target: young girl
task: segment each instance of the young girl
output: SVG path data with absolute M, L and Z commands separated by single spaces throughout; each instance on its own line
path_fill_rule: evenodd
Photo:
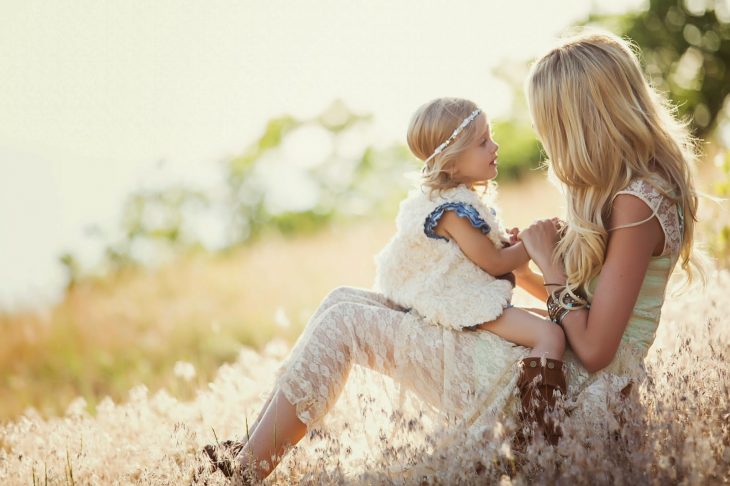
M 548 321 L 536 320 L 526 311 L 513 308 L 510 302 L 514 285 L 514 271 L 524 270 L 530 259 L 522 243 L 515 239 L 517 228 L 506 231 L 494 207 L 495 186 L 491 179 L 496 178 L 498 145 L 492 138 L 488 121 L 484 113 L 471 101 L 457 98 L 439 98 L 422 105 L 412 117 L 407 136 L 408 145 L 413 153 L 424 161 L 421 185 L 411 190 L 406 198 L 401 202 L 396 220 L 396 233 L 382 250 L 375 256 L 376 272 L 374 288 L 395 302 L 417 312 L 431 323 L 453 329 L 487 329 L 515 343 L 531 347 L 539 346 L 544 329 L 550 327 Z M 563 351 L 550 339 L 544 350 L 547 357 L 559 359 Z M 475 189 L 481 185 L 487 195 L 486 201 Z
M 494 197 L 493 180 L 497 174 L 497 157 L 499 146 L 492 137 L 488 119 L 473 101 L 457 98 L 437 98 L 419 107 L 409 123 L 407 142 L 413 154 L 423 161 L 421 186 L 411 190 L 400 206 L 396 221 L 396 234 L 375 257 L 376 273 L 374 289 L 394 302 L 415 312 L 432 324 L 459 330 L 487 330 L 509 341 L 532 349 L 530 356 L 521 362 L 522 373 L 518 382 L 522 400 L 522 419 L 534 414 L 548 442 L 556 444 L 561 432 L 556 424 L 547 424 L 542 420 L 545 410 L 554 406 L 556 388 L 565 396 L 566 386 L 562 358 L 565 347 L 565 335 L 560 327 L 523 309 L 513 307 L 510 302 L 514 285 L 514 272 L 524 275 L 534 276 L 533 285 L 543 287 L 543 280 L 527 267 L 530 258 L 522 242 L 516 239 L 517 227 L 506 232 L 492 202 L 485 202 L 475 188 L 482 186 L 490 199 Z M 539 397 L 534 396 L 530 384 L 537 375 L 542 375 Z M 533 399 L 537 399 L 537 408 L 533 407 Z M 545 357 L 544 363 L 535 357 Z

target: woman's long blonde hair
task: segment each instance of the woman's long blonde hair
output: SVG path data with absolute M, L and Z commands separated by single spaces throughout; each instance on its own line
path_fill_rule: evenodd
M 693 250 L 693 233 L 697 219 L 698 199 L 693 180 L 692 171 L 697 157 L 696 144 L 684 123 L 678 121 L 671 105 L 650 86 L 643 74 L 634 45 L 615 35 L 604 31 L 588 30 L 564 39 L 532 64 L 526 83 L 528 103 L 535 128 L 549 159 L 548 168 L 550 179 L 558 180 L 567 200 L 567 228 L 555 250 L 554 259 L 564 263 L 568 284 L 564 293 L 591 298 L 590 280 L 599 274 L 604 260 L 608 237 L 607 225 L 613 196 L 635 177 L 644 177 L 661 193 L 682 206 L 684 213 L 684 230 L 679 260 L 689 283 L 697 273 L 705 280 L 705 274 Z
M 407 132 L 407 143 L 414 156 L 423 161 L 427 159 L 441 143 L 445 141 L 470 113 L 479 107 L 476 103 L 467 99 L 452 97 L 441 97 L 429 101 L 419 106 L 411 118 Z M 476 130 L 475 120 L 468 124 L 455 140 L 440 153 L 427 162 L 422 168 L 420 176 L 420 184 L 432 193 L 455 187 L 461 182 L 453 177 L 455 164 L 461 154 L 476 141 L 480 134 Z M 473 184 L 477 186 L 483 186 L 482 197 L 492 199 L 496 193 L 496 183 L 487 180 L 484 184 Z

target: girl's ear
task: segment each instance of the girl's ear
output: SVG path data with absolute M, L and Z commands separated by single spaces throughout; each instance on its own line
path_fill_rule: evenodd
M 459 174 L 457 165 L 456 165 L 455 161 L 449 164 L 448 172 L 450 177 L 453 178 Z

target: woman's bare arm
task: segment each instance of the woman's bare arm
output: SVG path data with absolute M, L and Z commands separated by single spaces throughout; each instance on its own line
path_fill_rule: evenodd
M 588 371 L 595 372 L 609 365 L 614 357 L 636 302 L 651 256 L 664 237 L 660 224 L 656 217 L 638 226 L 617 229 L 609 233 L 606 257 L 599 276 L 590 310 L 584 309 L 569 312 L 562 321 L 570 346 Z M 615 198 L 609 228 L 643 220 L 653 214 L 646 204 L 634 196 L 621 194 Z M 542 270 L 546 281 L 564 284 L 566 280 L 564 271 L 559 264 L 549 263 Z
M 528 268 L 526 272 L 515 272 L 516 280 L 516 284 L 536 298 L 542 301 L 546 301 L 548 294 L 544 284 L 543 276 L 534 272 Z

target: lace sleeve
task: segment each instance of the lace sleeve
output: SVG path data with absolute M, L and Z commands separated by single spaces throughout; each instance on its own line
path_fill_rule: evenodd
M 620 194 L 630 194 L 642 200 L 652 211 L 652 215 L 643 221 L 628 224 L 612 228 L 612 230 L 627 227 L 636 226 L 645 222 L 656 216 L 661 226 L 664 233 L 664 246 L 661 256 L 678 252 L 681 248 L 682 226 L 681 222 L 682 216 L 679 206 L 670 199 L 661 194 L 656 188 L 647 181 L 642 179 L 634 179 L 626 188 L 616 193 L 613 198 Z
M 443 215 L 445 211 L 452 210 L 460 217 L 467 218 L 471 225 L 478 229 L 484 234 L 488 234 L 491 230 L 489 224 L 484 220 L 473 206 L 467 203 L 458 201 L 447 202 L 440 205 L 427 216 L 424 223 L 424 232 L 428 237 L 436 239 L 442 239 L 448 241 L 448 238 L 442 236 L 436 233 L 435 229 L 440 219 Z

